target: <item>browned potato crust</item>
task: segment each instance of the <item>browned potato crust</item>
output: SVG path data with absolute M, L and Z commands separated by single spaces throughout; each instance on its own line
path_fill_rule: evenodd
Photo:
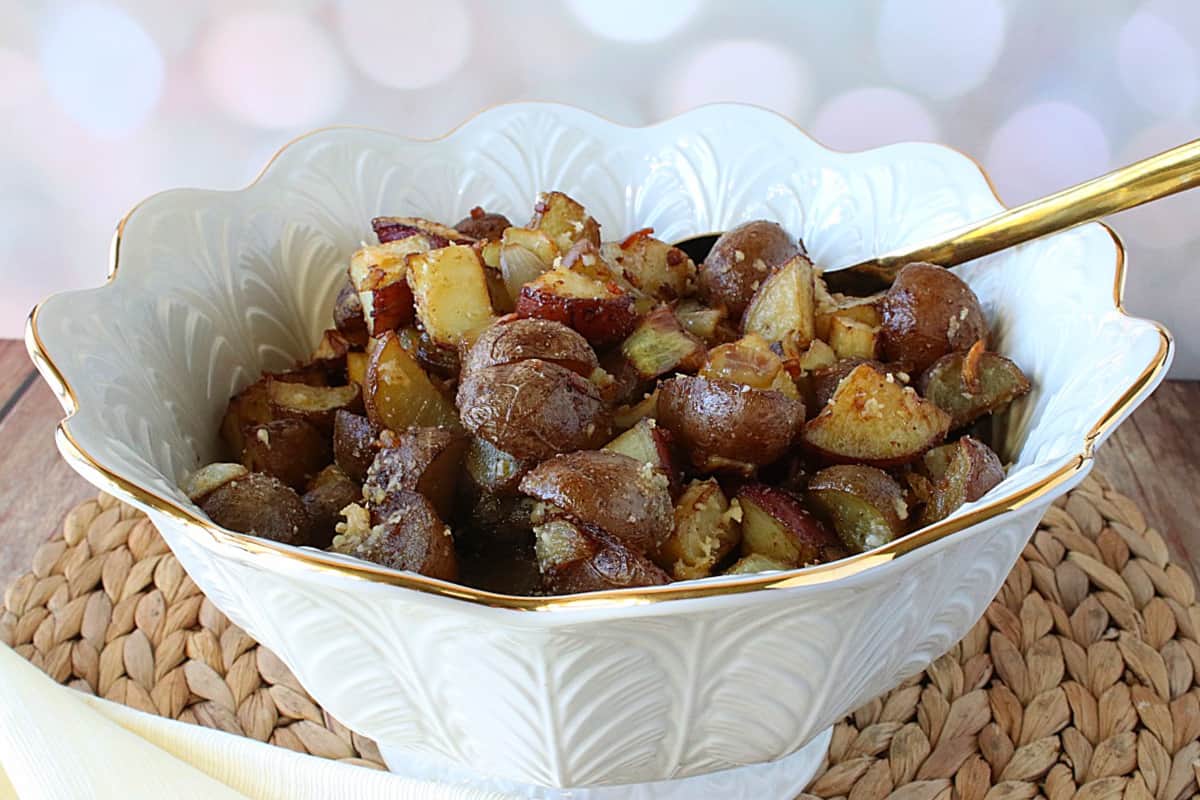
M 988 327 L 980 302 L 969 286 L 950 270 L 930 264 L 918 262 L 903 267 L 879 304 L 882 321 L 883 350 L 887 360 L 904 364 L 914 374 L 921 372 L 946 353 L 967 350 L 978 340 L 988 338 Z
M 520 489 L 526 494 L 555 506 L 576 521 L 602 530 L 618 538 L 640 553 L 652 553 L 670 533 L 673 522 L 672 505 L 667 476 L 652 466 L 615 452 L 587 450 L 570 453 L 547 460 L 533 469 L 521 480 Z
M 654 555 L 654 560 L 676 580 L 698 579 L 709 576 L 715 567 L 738 545 L 741 535 L 741 527 L 731 511 L 727 498 L 715 480 L 693 481 L 684 491 L 675 505 L 673 531 Z
M 749 484 L 738 491 L 737 501 L 741 509 L 742 553 L 746 555 L 757 553 L 791 566 L 803 566 L 820 563 L 842 557 L 845 553 L 840 541 L 802 506 L 799 500 L 784 490 L 761 484 Z
M 925 454 L 923 465 L 932 483 L 930 494 L 918 520 L 918 525 L 924 526 L 944 519 L 965 503 L 977 500 L 1005 478 L 1005 472 L 998 456 L 985 444 L 969 436 L 964 436 L 955 442 L 935 449 Z
M 951 429 L 961 428 L 981 417 L 1004 408 L 1014 399 L 1028 393 L 1031 387 L 1029 380 L 1014 362 L 998 354 L 985 352 L 977 353 L 978 362 L 975 368 L 976 381 L 970 382 L 964 374 L 964 364 L 968 362 L 963 353 L 955 352 L 940 358 L 923 373 L 918 384 L 921 394 L 948 413 L 951 418 Z
M 463 360 L 463 373 L 492 366 L 512 363 L 531 358 L 536 358 L 562 366 L 586 378 L 598 367 L 597 357 L 585 338 L 564 324 L 544 319 L 504 317 L 485 330 L 467 352 Z
M 326 549 L 331 543 L 336 531 L 336 526 L 340 519 L 341 510 L 352 503 L 358 502 L 361 498 L 361 488 L 336 465 L 330 465 L 320 472 L 309 482 L 308 489 L 301 499 L 311 521 L 310 545 Z
M 845 544 L 855 552 L 864 552 L 883 545 L 904 534 L 909 513 L 902 488 L 891 476 L 879 469 L 860 464 L 829 467 L 815 474 L 809 482 L 807 497 L 809 505 L 829 522 Z
M 718 325 L 725 319 L 725 310 L 717 308 L 711 308 L 694 300 L 684 300 L 674 308 L 674 312 L 685 330 L 701 339 L 708 345 L 717 344 Z
M 215 462 L 204 466 L 188 475 L 180 486 L 191 501 L 198 503 L 209 494 L 226 483 L 245 477 L 249 472 L 241 463 Z
M 777 223 L 760 220 L 745 223 L 723 234 L 716 242 L 699 270 L 699 293 L 707 304 L 714 307 L 724 307 L 730 316 L 737 320 L 743 314 L 757 288 L 773 270 L 801 252 L 797 242 Z
M 363 487 L 363 496 L 373 508 L 384 505 L 391 494 L 401 489 L 417 491 L 428 499 L 441 517 L 448 518 L 453 514 L 456 485 L 468 439 L 466 435 L 443 428 L 422 427 L 409 429 L 397 435 L 388 436 L 389 443 L 379 451 L 369 469 Z
M 640 463 L 649 463 L 668 477 L 670 490 L 673 497 L 679 493 L 682 471 L 677 465 L 671 435 L 665 428 L 658 426 L 655 420 L 651 418 L 640 419 L 633 427 L 622 433 L 607 444 L 602 449 L 631 457 Z
M 268 400 L 273 416 L 277 419 L 291 418 L 309 422 L 326 436 L 332 433 L 336 413 L 341 410 L 356 413 L 361 412 L 363 407 L 359 387 L 354 384 L 337 387 L 313 387 L 303 384 L 268 380 Z
M 457 561 L 452 532 L 441 520 L 430 502 L 418 493 L 400 489 L 390 495 L 386 504 L 373 519 L 361 506 L 353 505 L 344 510 L 347 521 L 338 525 L 338 533 L 330 547 L 333 551 L 363 559 L 394 569 L 410 571 L 445 580 L 455 580 L 458 574 Z
M 577 271 L 559 268 L 547 271 L 523 286 L 516 302 L 516 313 L 522 317 L 537 317 L 562 323 L 577 331 L 594 346 L 601 346 L 619 342 L 632 331 L 637 319 L 633 295 L 622 290 L 614 284 L 606 284 Z
M 601 242 L 599 224 L 586 211 L 582 205 L 564 193 L 553 191 L 539 196 L 534 208 L 535 212 L 528 227 L 545 232 L 556 244 L 560 252 L 565 253 L 577 242 L 586 240 L 598 247 Z
M 333 313 L 333 318 L 336 329 L 352 344 L 360 347 L 366 344 L 368 337 L 367 328 L 363 313 L 363 308 L 360 297 L 348 276 L 336 298 Z
M 453 245 L 410 256 L 407 260 L 407 278 L 413 294 L 417 316 L 424 330 L 435 343 L 453 348 L 470 341 L 495 318 L 484 266 L 476 250 L 466 245 Z
M 652 229 L 645 229 L 631 235 L 621 242 L 605 244 L 601 250 L 606 260 L 620 270 L 623 276 L 633 287 L 657 300 L 668 301 L 682 297 L 690 293 L 696 274 L 696 266 L 684 251 L 649 235 Z
M 464 376 L 458 388 L 457 400 L 463 426 L 516 458 L 541 460 L 557 454 L 594 446 L 607 438 L 609 421 L 598 391 L 592 383 L 564 367 L 538 359 L 528 359 L 517 363 L 497 365 L 471 371 Z
M 373 461 L 377 450 L 377 439 L 382 429 L 364 416 L 340 410 L 335 415 L 333 438 L 333 449 L 335 462 L 351 479 L 357 482 L 364 480 L 368 469 Z
M 479 240 L 485 240 L 498 241 L 511 223 L 505 215 L 493 212 L 488 212 L 477 206 L 472 208 L 468 216 L 456 223 L 453 228 L 461 234 Z
M 245 429 L 242 462 L 250 471 L 264 473 L 276 478 L 297 491 L 302 490 L 309 480 L 332 461 L 331 442 L 316 428 L 305 421 L 294 419 L 280 419 Z
M 666 584 L 670 582 L 669 576 L 649 559 L 610 534 L 582 526 L 564 518 L 555 518 L 535 527 L 535 550 L 545 589 L 552 594 L 568 594 L 601 590 Z
M 842 380 L 861 364 L 867 364 L 877 371 L 884 374 L 892 374 L 894 379 L 900 380 L 903 385 L 905 373 L 901 373 L 875 360 L 866 360 L 858 358 L 838 359 L 832 366 L 820 367 L 812 371 L 810 384 L 813 391 L 813 399 L 816 404 L 815 411 L 820 411 L 829 401 Z
M 299 546 L 309 543 L 311 522 L 303 502 L 294 490 L 275 478 L 261 473 L 253 472 L 241 478 L 225 483 L 205 497 L 199 506 L 214 522 L 227 529 L 258 536 L 282 543 Z
M 671 432 L 697 469 L 703 472 L 722 471 L 751 474 L 756 466 L 773 462 L 781 456 L 798 436 L 804 420 L 804 407 L 802 402 L 775 391 L 752 389 L 744 385 L 692 376 L 677 376 L 660 384 L 657 408 L 657 420 Z

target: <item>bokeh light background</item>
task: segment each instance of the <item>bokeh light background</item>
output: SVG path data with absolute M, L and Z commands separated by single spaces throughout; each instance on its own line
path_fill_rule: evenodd
M 279 145 L 307 129 L 334 123 L 362 124 L 419 136 L 439 135 L 488 104 L 521 99 L 565 100 L 627 124 L 647 123 L 705 102 L 741 99 L 790 115 L 823 142 L 844 150 L 914 139 L 942 141 L 976 156 L 987 166 L 1005 202 L 1021 202 L 1200 135 L 1200 3 L 1195 0 L 862 0 L 858 2 L 720 2 L 716 0 L 513 0 L 343 0 L 255 2 L 239 0 L 0 0 L 0 336 L 19 336 L 29 307 L 49 292 L 100 283 L 115 220 L 152 191 L 179 186 L 230 188 L 246 184 Z M 1200 377 L 1200 191 L 1121 215 L 1113 222 L 1130 247 L 1129 309 L 1164 320 L 1178 336 L 1177 377 Z

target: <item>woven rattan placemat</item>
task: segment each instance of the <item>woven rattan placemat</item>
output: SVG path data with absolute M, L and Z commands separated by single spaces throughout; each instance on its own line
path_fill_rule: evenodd
M 1195 795 L 1200 768 L 1199 609 L 1190 575 L 1169 560 L 1167 546 L 1131 501 L 1094 476 L 1052 508 L 984 617 L 963 640 L 922 674 L 860 709 L 835 726 L 828 764 L 805 794 L 822 798 L 932 800 L 998 800 L 1005 798 L 1174 800 Z M 376 745 L 345 728 L 317 705 L 280 661 L 230 622 L 200 594 L 143 514 L 103 494 L 71 510 L 58 534 L 38 550 L 31 569 L 5 592 L 0 638 L 59 682 L 147 711 L 255 738 L 294 750 L 381 768 Z

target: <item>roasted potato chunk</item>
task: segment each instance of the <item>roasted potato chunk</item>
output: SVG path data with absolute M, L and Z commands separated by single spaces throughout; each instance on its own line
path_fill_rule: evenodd
M 722 574 L 727 575 L 744 575 L 770 571 L 785 571 L 795 568 L 790 564 L 778 561 L 762 554 L 754 553 L 742 557 Z
M 923 373 L 918 383 L 921 394 L 951 416 L 951 429 L 961 428 L 990 413 L 1003 409 L 1016 398 L 1029 392 L 1031 384 L 1024 374 L 1011 360 L 994 353 L 973 350 L 966 353 L 951 353 L 939 359 Z
M 661 306 L 641 318 L 634 330 L 621 344 L 621 351 L 642 380 L 649 380 L 670 372 L 678 371 L 691 372 L 700 368 L 706 357 L 706 348 L 702 341 L 684 330 L 672 311 L 667 306 Z
M 378 338 L 383 332 L 412 324 L 414 314 L 413 295 L 407 278 L 407 259 L 411 255 L 428 251 L 435 243 L 428 237 L 418 234 L 376 246 L 364 246 L 352 256 L 349 268 L 350 279 L 359 296 L 367 333 Z
M 880 329 L 848 317 L 834 316 L 830 319 L 829 337 L 828 342 L 838 359 L 876 359 L 880 350 Z
M 689 456 L 694 467 L 702 472 L 724 471 L 750 475 L 758 465 L 773 462 L 781 456 L 798 436 L 804 421 L 803 402 L 776 391 L 753 389 L 746 385 L 692 376 L 678 376 L 662 382 L 658 391 L 657 418 L 660 424 L 667 428 Z
M 332 443 L 335 464 L 355 482 L 363 481 L 378 449 L 378 437 L 382 428 L 364 416 L 340 410 L 335 415 Z
M 699 373 L 701 377 L 749 386 L 754 389 L 770 389 L 779 386 L 778 379 L 783 371 L 783 363 L 779 356 L 771 350 L 767 342 L 756 334 L 750 334 L 734 342 L 723 344 L 709 351 L 706 362 Z
M 535 527 L 535 551 L 545 590 L 553 594 L 569 594 L 593 591 L 665 584 L 670 582 L 669 576 L 649 559 L 617 538 L 600 530 L 591 529 L 564 518 L 555 518 Z
M 469 342 L 494 319 L 494 315 L 483 265 L 477 252 L 468 245 L 454 245 L 411 256 L 408 260 L 408 279 L 411 286 L 416 306 L 416 313 L 424 329 L 435 343 L 455 348 L 465 341 Z
M 586 211 L 583 206 L 568 196 L 558 191 L 553 191 L 539 196 L 535 205 L 535 213 L 529 225 L 530 228 L 543 231 L 554 241 L 560 252 L 566 253 L 576 242 L 586 240 L 599 247 L 600 243 L 600 226 Z
M 191 501 L 199 503 L 209 494 L 228 482 L 241 479 L 250 473 L 241 463 L 215 462 L 204 466 L 188 475 L 180 486 Z
M 356 413 L 361 412 L 363 406 L 359 388 L 356 384 L 337 387 L 313 387 L 302 384 L 268 380 L 268 399 L 274 419 L 298 419 L 309 423 L 327 436 L 332 433 L 336 413 L 340 410 Z
M 325 548 L 329 547 L 336 532 L 336 526 L 341 518 L 340 512 L 345 507 L 361 500 L 361 487 L 351 479 L 337 465 L 330 465 L 320 472 L 309 482 L 307 490 L 301 499 L 311 521 L 309 544 L 316 547 Z
M 450 581 L 458 576 L 457 561 L 452 532 L 441 520 L 430 502 L 416 491 L 399 490 L 389 496 L 386 505 L 375 518 L 362 506 L 352 505 L 342 510 L 347 521 L 339 523 L 331 548 L 335 552 L 373 562 L 389 568 L 413 572 Z
M 447 519 L 453 514 L 456 485 L 468 440 L 465 434 L 443 428 L 415 427 L 398 434 L 385 435 L 387 445 L 380 449 L 367 472 L 363 487 L 363 496 L 373 509 L 385 505 L 389 496 L 400 489 L 416 491 L 429 500 L 442 518 Z
M 394 430 L 404 430 L 411 426 L 457 426 L 458 418 L 453 405 L 432 382 L 413 356 L 406 351 L 395 332 L 389 330 L 372 350 L 367 367 L 365 402 L 368 417 L 376 424 Z
M 333 313 L 335 328 L 353 345 L 361 347 L 366 344 L 368 337 L 368 332 L 360 297 L 352 281 L 348 277 L 336 297 Z
M 902 268 L 879 304 L 882 321 L 883 350 L 887 360 L 904 364 L 914 374 L 922 371 L 947 353 L 967 350 L 978 340 L 988 338 L 988 327 L 980 302 L 969 286 L 950 270 L 927 263 L 912 263 Z
M 839 539 L 805 509 L 798 499 L 782 489 L 761 484 L 749 484 L 738 491 L 737 500 L 741 510 L 742 555 L 760 554 L 791 567 L 812 565 L 842 557 L 845 551 Z
M 933 403 L 923 399 L 910 387 L 905 387 L 890 374 L 886 374 L 869 364 L 864 363 L 855 367 L 838 385 L 828 403 L 813 419 L 806 423 L 803 436 L 805 444 L 811 451 L 830 461 L 867 463 L 883 467 L 911 462 L 942 441 L 949 429 L 950 417 Z
M 602 246 L 601 251 L 605 260 L 616 267 L 630 284 L 641 292 L 661 301 L 670 301 L 690 294 L 695 280 L 696 266 L 684 251 L 651 236 L 653 229 L 647 228 L 636 232 L 619 243 L 609 243 Z
M 311 521 L 300 497 L 294 490 L 275 478 L 261 473 L 253 472 L 238 479 L 224 483 L 206 496 L 200 504 L 201 509 L 214 522 L 227 529 L 297 546 L 309 544 L 311 529 Z
M 656 419 L 658 402 L 658 390 L 656 387 L 653 392 L 649 392 L 640 400 L 635 403 L 620 406 L 613 411 L 613 427 L 617 430 L 628 430 L 644 419 Z
M 316 428 L 303 420 L 293 419 L 281 419 L 245 428 L 242 462 L 250 471 L 264 473 L 276 478 L 297 491 L 302 490 L 309 479 L 331 462 L 332 454 L 329 439 Z
M 709 345 L 718 344 L 718 325 L 725 319 L 724 309 L 708 307 L 694 300 L 684 300 L 675 307 L 674 312 L 684 329 Z
M 529 470 L 536 464 L 532 461 L 519 459 L 499 449 L 489 441 L 480 437 L 472 437 L 467 447 L 464 457 L 464 469 L 466 476 L 480 494 L 489 494 L 499 496 L 508 496 L 517 494 L 520 481 Z
M 574 520 L 609 533 L 640 553 L 652 553 L 671 532 L 673 519 L 668 477 L 651 465 L 616 452 L 588 450 L 559 455 L 540 464 L 522 478 L 520 488 L 523 493 L 552 505 Z
M 416 235 L 423 235 L 429 239 L 433 248 L 445 247 L 451 244 L 467 244 L 472 242 L 473 238 L 455 229 L 434 221 L 418 217 L 375 217 L 371 223 L 374 231 L 381 244 L 397 241 Z
M 506 215 L 493 212 L 488 212 L 478 206 L 471 209 L 468 216 L 456 223 L 453 228 L 462 235 L 479 240 L 499 241 L 506 229 L 512 226 Z
M 641 463 L 649 464 L 667 476 L 670 490 L 673 496 L 677 494 L 680 487 L 682 472 L 677 465 L 670 434 L 666 429 L 659 426 L 653 418 L 644 418 L 604 446 L 603 450 L 622 454 L 630 457 Z
M 540 460 L 562 453 L 594 446 L 607 438 L 609 420 L 598 390 L 592 383 L 564 367 L 539 359 L 528 359 L 516 363 L 497 365 L 470 371 L 464 375 L 458 387 L 457 400 L 463 426 L 516 458 Z
M 756 290 L 775 269 L 802 252 L 796 241 L 774 222 L 759 220 L 745 223 L 723 234 L 715 243 L 699 269 L 698 284 L 701 298 L 710 306 L 724 308 L 732 318 L 737 319 L 744 313 Z
M 229 455 L 240 460 L 245 444 L 244 432 L 246 428 L 268 422 L 273 419 L 268 394 L 269 375 L 248 386 L 232 398 L 229 403 L 221 424 L 221 437 L 227 448 Z
M 879 327 L 883 324 L 879 309 L 883 296 L 883 292 L 865 297 L 830 296 L 825 305 L 819 305 L 815 318 L 815 333 L 818 338 L 828 340 L 830 335 L 830 328 L 834 318 L 854 320 L 870 327 Z
M 918 526 L 925 526 L 944 519 L 965 503 L 976 501 L 1004 479 L 1005 471 L 998 456 L 985 444 L 969 436 L 964 436 L 955 442 L 932 450 L 924 455 L 923 465 L 932 484 L 930 493 L 918 519 Z
M 562 366 L 587 379 L 599 366 L 595 352 L 580 334 L 561 323 L 538 318 L 524 318 L 504 317 L 484 331 L 466 353 L 463 360 L 463 372 L 469 372 L 496 365 L 509 364 L 528 359 L 535 358 Z
M 812 264 L 806 256 L 798 253 L 769 275 L 762 278 L 748 305 L 742 319 L 743 332 L 758 334 L 768 342 L 787 342 L 801 351 L 814 339 L 814 284 Z
M 815 474 L 809 482 L 806 498 L 810 506 L 830 524 L 846 546 L 855 552 L 864 552 L 881 546 L 904 534 L 909 514 L 902 488 L 891 476 L 879 469 L 860 464 L 830 466 Z
M 614 284 L 606 284 L 575 270 L 557 268 L 546 272 L 524 285 L 516 304 L 516 313 L 522 317 L 537 317 L 562 323 L 577 331 L 593 345 L 600 346 L 617 343 L 630 333 L 636 321 L 633 296 Z
M 654 560 L 676 580 L 698 579 L 711 575 L 716 565 L 737 547 L 741 536 L 741 527 L 724 493 L 714 479 L 693 481 L 684 491 L 675 505 L 673 530 L 654 555 Z

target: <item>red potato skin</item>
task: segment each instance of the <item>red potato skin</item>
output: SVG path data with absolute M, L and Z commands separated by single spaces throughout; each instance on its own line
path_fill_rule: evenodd
M 486 211 L 480 207 L 474 207 L 468 216 L 454 224 L 454 228 L 462 234 L 477 240 L 486 240 L 497 241 L 501 239 L 504 231 L 513 225 L 504 214 Z
M 846 556 L 846 551 L 839 538 L 806 510 L 799 500 L 783 489 L 762 484 L 747 484 L 737 494 L 739 500 L 753 502 L 791 533 L 793 542 L 800 553 L 799 564 L 804 565 L 829 561 Z
M 394 330 L 411 325 L 415 317 L 413 293 L 407 282 L 400 280 L 373 291 L 372 302 L 376 337 L 388 330 Z
M 988 326 L 978 299 L 969 286 L 950 270 L 927 263 L 917 262 L 903 266 L 879 304 L 883 351 L 887 360 L 905 365 L 912 374 L 917 375 L 947 353 L 967 350 L 978 340 L 988 338 Z
M 614 344 L 624 339 L 633 329 L 637 320 L 634 297 L 628 293 L 606 298 L 583 298 L 569 297 L 542 290 L 535 286 L 527 285 L 522 288 L 516 304 L 515 313 L 521 317 L 536 317 L 561 323 L 581 334 L 587 341 L 597 347 Z
M 492 366 L 514 363 L 531 358 L 536 358 L 565 367 L 585 378 L 589 377 L 599 365 L 596 354 L 583 336 L 564 324 L 536 317 L 518 318 L 512 316 L 503 318 L 482 332 L 462 360 L 462 372 L 469 372 Z
M 643 586 L 663 585 L 671 582 L 670 576 L 647 557 L 624 543 L 618 538 L 596 528 L 583 525 L 575 525 L 576 535 L 581 538 L 579 557 L 568 562 L 556 564 L 550 570 L 543 572 L 543 589 L 550 594 L 568 594 Z

